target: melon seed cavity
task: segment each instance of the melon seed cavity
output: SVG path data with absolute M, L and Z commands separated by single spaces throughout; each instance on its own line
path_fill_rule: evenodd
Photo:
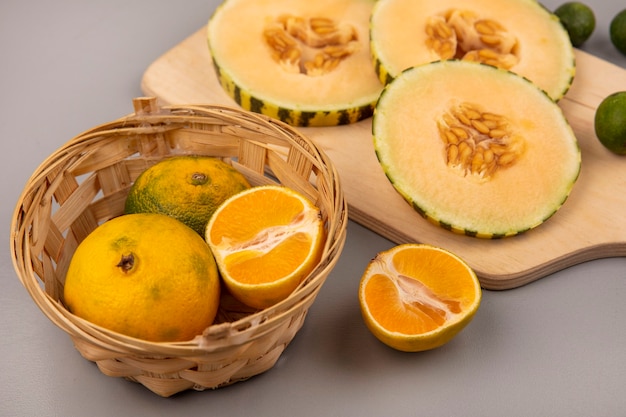
M 263 33 L 265 43 L 269 46 L 273 59 L 277 62 L 287 71 L 293 73 L 299 73 L 311 76 L 318 76 L 326 74 L 334 69 L 345 59 L 357 51 L 358 47 L 358 37 L 355 28 L 347 24 L 338 24 L 331 19 L 323 17 L 306 18 L 292 15 L 282 15 L 267 25 Z
M 497 114 L 483 111 L 476 105 L 468 103 L 463 103 L 449 109 L 438 122 L 440 137 L 445 146 L 445 157 L 447 165 L 460 170 L 464 176 L 471 175 L 484 180 L 491 178 L 498 170 L 510 167 L 520 158 L 524 150 L 524 141 L 522 136 L 516 135 L 505 117 Z
M 426 26 L 426 46 L 433 51 L 442 59 L 459 59 L 488 64 L 505 69 L 509 69 L 518 63 L 518 42 L 515 36 L 507 31 L 500 23 L 490 19 L 481 19 L 471 11 L 453 9 L 428 18 Z

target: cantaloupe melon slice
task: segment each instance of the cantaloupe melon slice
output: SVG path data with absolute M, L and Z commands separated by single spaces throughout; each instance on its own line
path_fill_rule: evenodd
M 486 65 L 455 60 L 425 64 L 405 70 L 386 86 L 377 104 L 373 119 L 373 140 L 379 162 L 394 187 L 418 212 L 431 221 L 455 232 L 483 238 L 496 238 L 516 235 L 539 226 L 559 209 L 568 197 L 578 177 L 581 164 L 581 155 L 576 137 L 558 105 L 533 83 L 509 71 Z
M 412 66 L 439 60 L 456 58 L 486 63 L 508 69 L 529 79 L 543 89 L 555 100 L 559 100 L 568 91 L 575 74 L 575 61 L 574 52 L 568 35 L 557 17 L 535 0 L 387 0 L 377 2 L 371 15 L 371 51 L 377 73 L 385 84 L 403 70 Z
M 210 18 L 207 29 L 209 48 L 220 83 L 227 93 L 243 108 L 276 118 L 295 126 L 321 126 L 347 124 L 370 117 L 382 86 L 371 64 L 369 49 L 369 19 L 374 0 L 225 0 Z

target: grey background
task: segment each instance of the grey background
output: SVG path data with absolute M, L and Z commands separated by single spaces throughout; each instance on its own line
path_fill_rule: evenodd
M 40 312 L 18 280 L 9 257 L 9 225 L 14 205 L 27 179 L 46 156 L 83 130 L 132 112 L 131 98 L 142 95 L 139 80 L 150 63 L 204 25 L 218 1 L 203 0 L 163 1 L 148 0 L 44 1 L 3 0 L 0 6 L 0 106 L 2 149 L 0 153 L 1 190 L 0 227 L 6 243 L 0 254 L 0 387 L 0 416 L 180 416 L 184 415 L 335 416 L 626 416 L 626 258 L 601 259 L 572 267 L 520 288 L 502 292 L 485 291 L 482 304 L 473 322 L 456 339 L 438 350 L 415 354 L 399 353 L 381 344 L 367 330 L 360 316 L 357 295 L 358 281 L 368 261 L 379 251 L 394 245 L 389 241 L 350 221 L 344 254 L 321 291 L 303 327 L 273 369 L 253 379 L 214 391 L 186 392 L 164 400 L 138 384 L 105 376 L 75 351 L 69 338 Z M 626 60 L 608 41 L 608 25 L 613 15 L 626 6 L 623 0 L 589 0 L 597 15 L 597 29 L 583 49 L 626 69 Z M 543 3 L 552 11 L 560 2 L 553 0 Z M 626 85 L 615 85 L 615 90 L 626 90 Z

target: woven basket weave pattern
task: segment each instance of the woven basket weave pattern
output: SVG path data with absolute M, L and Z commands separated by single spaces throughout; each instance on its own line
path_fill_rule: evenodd
M 163 397 L 185 390 L 215 388 L 249 378 L 270 369 L 303 324 L 307 311 L 339 257 L 345 241 L 347 209 L 337 174 L 330 160 L 313 143 L 290 126 L 263 116 L 228 107 L 201 105 L 158 107 L 154 98 L 134 99 L 135 113 L 84 132 L 67 143 L 46 159 L 30 178 L 15 209 L 11 230 L 11 249 L 16 272 L 33 299 L 47 317 L 71 336 L 78 351 L 87 359 L 95 362 L 104 374 L 136 381 Z M 141 172 L 161 159 L 180 154 L 208 155 L 221 158 L 243 173 L 252 185 L 276 183 L 290 187 L 304 194 L 320 208 L 325 225 L 327 237 L 321 260 L 314 270 L 287 299 L 265 310 L 254 311 L 240 304 L 227 294 L 223 296 L 217 321 L 192 341 L 177 343 L 155 343 L 134 339 L 94 325 L 69 313 L 62 304 L 64 278 L 73 253 L 80 242 L 100 224 L 123 213 L 128 188 Z

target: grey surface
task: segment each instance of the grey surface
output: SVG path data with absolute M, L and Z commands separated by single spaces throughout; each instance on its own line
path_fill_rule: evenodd
M 274 368 L 258 377 L 216 391 L 186 392 L 164 400 L 138 384 L 105 376 L 75 351 L 69 338 L 39 311 L 17 279 L 8 251 L 10 217 L 20 192 L 28 178 L 45 157 L 81 131 L 131 112 L 131 98 L 141 95 L 140 79 L 149 64 L 205 24 L 217 2 L 205 0 L 163 1 L 102 0 L 86 2 L 77 0 L 49 1 L 3 0 L 0 6 L 0 107 L 2 147 L 0 165 L 2 182 L 1 231 L 6 243 L 0 255 L 0 358 L 0 416 L 181 416 L 185 415 L 334 416 L 626 416 L 626 258 L 603 259 L 578 265 L 517 289 L 501 292 L 485 291 L 482 305 L 473 321 L 456 339 L 438 350 L 416 354 L 400 353 L 385 347 L 370 335 L 360 317 L 357 295 L 358 280 L 371 256 L 393 244 L 351 221 L 344 253 L 321 291 L 303 327 Z M 609 19 L 626 5 L 623 0 L 590 0 L 598 21 L 596 32 L 583 48 L 626 69 L 626 57 L 619 55 L 608 40 Z M 547 7 L 554 10 L 559 1 L 545 1 Z

